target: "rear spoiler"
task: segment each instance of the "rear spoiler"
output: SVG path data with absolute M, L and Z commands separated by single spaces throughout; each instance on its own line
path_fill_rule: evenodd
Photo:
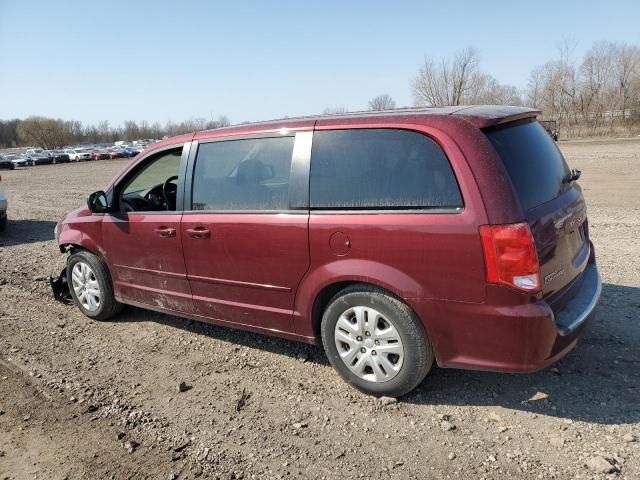
M 452 115 L 464 117 L 478 128 L 484 128 L 491 127 L 520 120 L 536 117 L 542 113 L 540 110 L 525 107 L 503 106 L 469 106 L 452 113 Z

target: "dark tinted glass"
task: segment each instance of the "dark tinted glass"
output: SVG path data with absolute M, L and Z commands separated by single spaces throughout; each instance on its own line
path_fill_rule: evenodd
M 527 210 L 556 198 L 563 190 L 563 178 L 570 171 L 561 153 L 548 133 L 538 122 L 534 121 L 509 127 L 499 128 L 485 132 L 501 158 L 510 176 L 523 208 Z
M 192 210 L 282 210 L 288 208 L 288 192 L 294 137 L 269 138 L 225 141 L 201 144 L 198 149 L 194 171 L 192 205 Z
M 456 180 L 447 158 L 439 146 L 426 136 L 410 131 L 385 129 L 343 130 L 321 131 L 314 133 L 310 174 L 310 208 L 339 209 L 349 208 L 358 209 L 438 208 L 462 207 L 462 201 Z

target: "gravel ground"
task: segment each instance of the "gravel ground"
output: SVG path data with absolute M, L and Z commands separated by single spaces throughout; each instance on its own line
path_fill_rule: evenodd
M 184 320 L 129 307 L 114 321 L 98 323 L 51 299 L 45 278 L 59 272 L 65 263 L 53 240 L 53 227 L 61 215 L 83 203 L 86 194 L 103 186 L 124 163 L 118 160 L 30 168 L 2 173 L 2 186 L 10 201 L 8 229 L 0 238 L 0 479 L 153 478 L 213 478 L 236 479 L 305 478 L 455 479 L 552 478 L 640 478 L 640 326 L 637 320 L 640 312 L 640 139 L 627 140 L 559 142 L 571 166 L 583 170 L 581 181 L 589 204 L 590 229 L 605 285 L 598 318 L 574 351 L 554 367 L 535 374 L 517 375 L 434 369 L 416 391 L 397 402 L 373 399 L 348 388 L 331 368 L 321 348 Z

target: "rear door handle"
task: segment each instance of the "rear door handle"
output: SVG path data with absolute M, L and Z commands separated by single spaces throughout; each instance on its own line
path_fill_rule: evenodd
M 175 237 L 176 235 L 176 229 L 174 228 L 164 226 L 160 226 L 155 229 L 155 232 L 159 237 L 164 238 L 168 238 Z
M 186 229 L 186 233 L 192 238 L 197 239 L 203 239 L 210 238 L 211 234 L 211 233 L 207 228 L 200 226 L 198 227 L 197 227 Z

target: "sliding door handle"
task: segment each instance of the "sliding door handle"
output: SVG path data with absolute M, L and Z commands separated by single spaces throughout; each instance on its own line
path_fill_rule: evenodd
M 199 227 L 190 228 L 186 229 L 186 233 L 192 238 L 197 239 L 205 239 L 210 238 L 211 234 L 211 233 L 207 228 L 199 226 Z

